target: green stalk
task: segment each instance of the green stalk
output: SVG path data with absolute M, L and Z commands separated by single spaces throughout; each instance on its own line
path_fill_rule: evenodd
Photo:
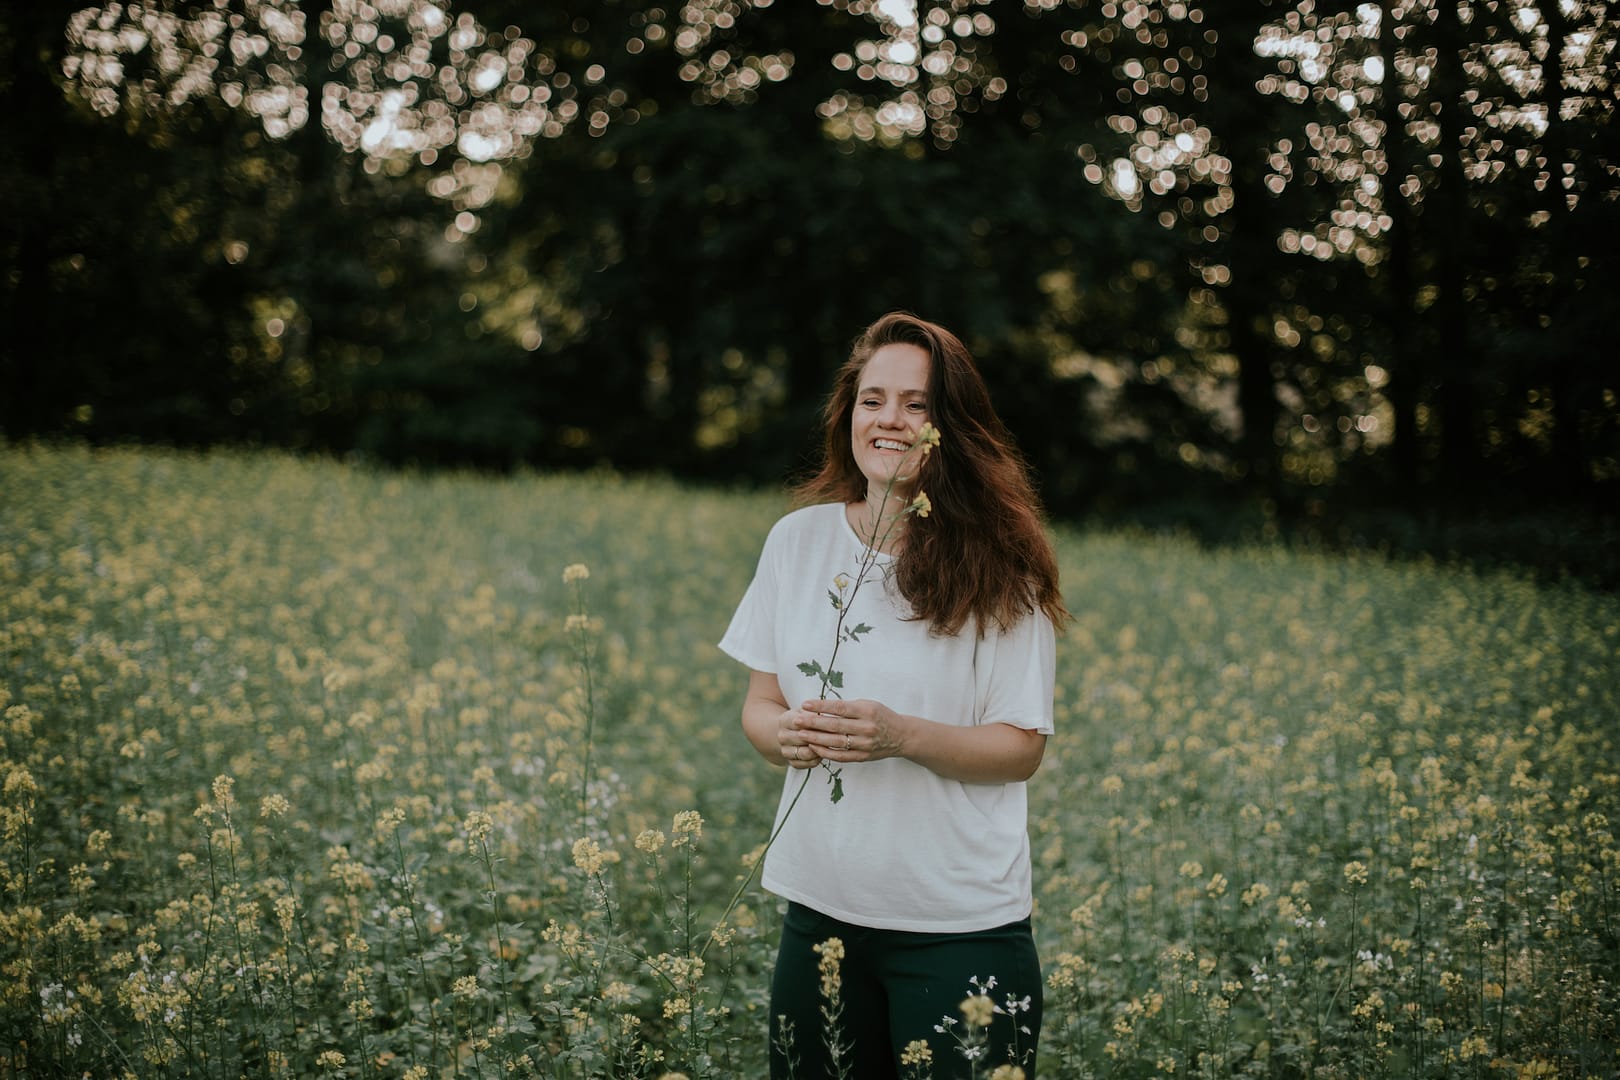
M 590 777 L 594 724 L 594 685 L 591 650 L 588 638 L 589 629 L 583 628 L 576 630 L 575 647 L 586 693 L 585 712 L 586 726 L 580 796 L 580 817 L 583 826 L 588 810 L 588 786 Z M 583 617 L 585 613 L 583 585 L 575 581 L 575 614 Z
M 499 895 L 493 871 L 493 861 L 486 838 L 480 837 L 478 841 L 481 859 L 484 864 L 489 887 L 488 896 L 495 925 L 497 947 L 495 959 L 500 978 L 503 1024 L 507 1026 L 504 1035 L 509 1040 L 512 1014 L 510 992 L 507 975 L 507 966 L 504 955 L 504 934 L 500 920 Z

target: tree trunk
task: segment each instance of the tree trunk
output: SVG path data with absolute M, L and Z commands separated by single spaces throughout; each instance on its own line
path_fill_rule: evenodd
M 1237 451 L 1255 485 L 1274 497 L 1280 493 L 1280 458 L 1276 435 L 1280 411 L 1273 368 L 1276 351 L 1270 328 L 1280 269 L 1276 264 L 1276 223 L 1266 211 L 1273 199 L 1265 186 L 1265 163 L 1274 129 L 1265 110 L 1270 103 L 1253 92 L 1261 73 L 1252 45 L 1266 12 L 1243 5 L 1221 6 L 1227 20 L 1214 25 L 1221 50 L 1218 63 L 1209 67 L 1209 103 L 1203 110 L 1220 141 L 1220 149 L 1231 165 L 1232 208 L 1225 215 L 1221 253 L 1232 279 L 1221 295 L 1228 315 L 1229 344 L 1238 364 L 1237 396 L 1243 431 Z
M 1547 244 L 1557 297 L 1568 298 L 1579 272 L 1572 241 L 1571 210 L 1563 183 L 1565 162 L 1570 160 L 1565 122 L 1562 117 L 1564 75 L 1562 50 L 1570 29 L 1560 3 L 1549 3 L 1541 8 L 1547 31 L 1547 56 L 1543 66 L 1542 91 L 1548 126 L 1542 140 L 1548 178 L 1544 194 L 1549 218 Z M 1554 417 L 1552 436 L 1552 486 L 1562 494 L 1574 496 L 1590 485 L 1590 476 L 1580 433 L 1581 389 L 1577 372 L 1583 358 L 1567 354 L 1568 341 L 1551 320 L 1544 335 L 1547 342 L 1545 356 Z M 1557 319 L 1559 303 L 1547 304 L 1553 319 Z
M 1276 432 L 1280 412 L 1272 366 L 1272 340 L 1265 328 L 1270 319 L 1269 291 L 1264 287 L 1265 273 L 1260 260 L 1253 256 L 1258 235 L 1266 223 L 1257 201 L 1263 197 L 1263 180 L 1256 163 L 1233 159 L 1234 206 L 1229 215 L 1232 235 L 1226 254 L 1232 281 L 1223 298 L 1228 310 L 1230 346 L 1238 361 L 1238 404 L 1242 420 L 1241 454 L 1256 482 L 1275 495 L 1280 481 Z
M 53 317 L 57 314 L 50 273 L 53 250 L 52 236 L 58 225 L 53 207 L 56 148 L 64 126 L 75 123 L 50 70 L 61 58 L 63 29 L 67 15 L 60 4 L 15 4 L 0 20 L 0 41 L 5 45 L 10 85 L 0 97 L 9 116 L 29 118 L 17 125 L 1 150 L 0 171 L 0 249 L 8 263 L 9 280 L 0 286 L 0 322 L 7 330 L 0 337 L 0 431 L 11 437 L 57 429 L 70 402 L 62 397 L 71 374 L 52 360 Z
M 1473 492 L 1481 468 L 1476 429 L 1475 359 L 1465 298 L 1468 191 L 1461 158 L 1464 124 L 1463 39 L 1457 2 L 1444 0 L 1438 4 L 1435 26 L 1437 53 L 1434 81 L 1440 131 L 1439 184 L 1425 197 L 1438 227 L 1429 234 L 1436 253 L 1437 298 L 1434 309 L 1439 382 L 1436 395 L 1441 441 L 1441 478 L 1448 493 L 1466 498 Z
M 1384 319 L 1389 333 L 1387 394 L 1395 416 L 1392 437 L 1393 486 L 1403 502 L 1413 504 L 1422 482 L 1420 444 L 1416 420 L 1424 379 L 1421 328 L 1414 314 L 1412 213 L 1402 189 L 1410 170 L 1405 120 L 1400 111 L 1404 98 L 1396 62 L 1400 47 L 1395 33 L 1397 2 L 1384 0 L 1380 26 L 1380 49 L 1385 66 L 1378 108 L 1384 129 L 1383 207 L 1391 222 L 1385 234 L 1383 281 L 1385 305 Z

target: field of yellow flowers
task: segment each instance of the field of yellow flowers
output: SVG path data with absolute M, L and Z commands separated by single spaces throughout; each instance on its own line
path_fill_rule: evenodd
M 415 476 L 266 454 L 7 447 L 0 451 L 0 1069 L 8 1077 L 762 1077 L 776 903 L 750 880 L 782 780 L 748 748 L 736 720 L 745 675 L 714 648 L 783 500 L 612 476 Z M 1066 598 L 1078 618 L 1059 644 L 1058 733 L 1031 788 L 1037 935 L 1048 980 L 1043 1077 L 1577 1077 L 1620 1073 L 1620 723 L 1620 598 L 1506 573 L 1264 548 L 1209 551 L 1169 538 L 1057 531 Z M 933 1076 L 959 1076 L 962 1063 L 933 1061 Z

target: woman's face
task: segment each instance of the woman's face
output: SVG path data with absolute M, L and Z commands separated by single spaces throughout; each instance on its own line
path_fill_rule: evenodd
M 930 362 L 929 354 L 919 346 L 908 344 L 888 344 L 876 350 L 860 373 L 851 416 L 852 451 L 856 464 L 866 478 L 873 497 L 879 497 L 903 458 L 906 468 L 895 480 L 895 493 L 905 493 L 913 481 L 922 456 L 918 454 L 906 456 L 923 424 L 929 419 L 927 392 Z

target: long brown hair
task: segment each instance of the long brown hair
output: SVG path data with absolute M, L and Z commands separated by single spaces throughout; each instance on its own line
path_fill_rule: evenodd
M 936 635 L 954 636 L 972 619 L 981 635 L 992 621 L 1005 630 L 1039 607 L 1059 628 L 1069 616 L 1059 590 L 1056 558 L 1043 528 L 1041 509 L 1026 464 L 992 406 L 985 383 L 965 345 L 951 331 L 906 312 L 892 312 L 879 318 L 856 339 L 824 409 L 824 447 L 821 468 L 794 490 L 802 503 L 854 502 L 866 497 L 867 481 L 854 459 L 851 441 L 852 415 L 861 372 L 878 348 L 892 344 L 914 344 L 930 355 L 926 404 L 930 421 L 941 432 L 941 442 L 919 469 L 918 486 L 933 504 L 930 517 L 909 517 L 905 541 L 892 570 L 901 593 Z

